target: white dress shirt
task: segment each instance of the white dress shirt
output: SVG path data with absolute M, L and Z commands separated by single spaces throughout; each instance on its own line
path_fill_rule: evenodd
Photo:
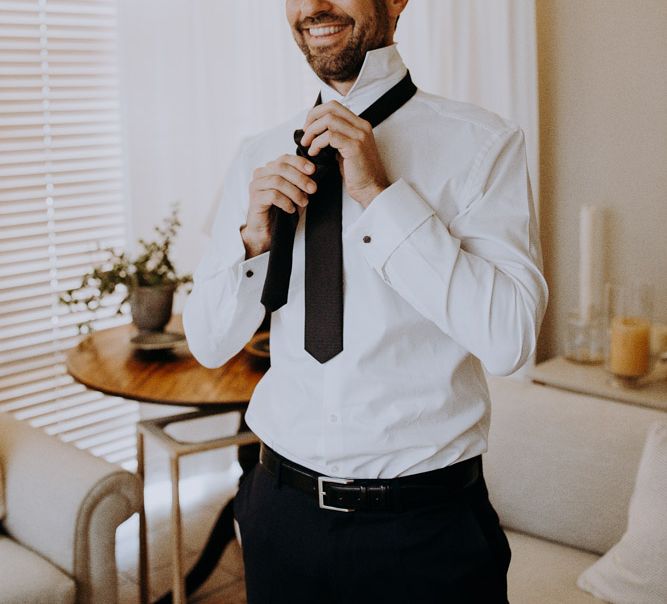
M 288 303 L 271 315 L 271 367 L 257 385 L 247 410 L 246 423 L 266 444 L 288 458 L 324 475 L 355 478 L 398 477 L 443 467 L 486 452 L 491 409 L 483 365 L 492 375 L 512 374 L 533 352 L 546 305 L 547 287 L 541 272 L 541 253 L 528 178 L 524 138 L 520 128 L 474 105 L 444 99 L 419 90 L 412 99 L 373 130 L 391 185 L 365 209 L 343 191 L 344 351 L 322 365 L 304 350 L 304 219 L 307 211 L 301 213 L 295 239 Z M 194 286 L 186 302 L 183 321 L 189 347 L 196 359 L 206 367 L 218 367 L 240 351 L 257 329 L 265 314 L 260 299 L 268 262 L 268 252 L 247 260 L 239 229 L 245 222 L 249 201 L 248 186 L 254 170 L 285 153 L 294 154 L 293 130 L 302 127 L 309 107 L 288 121 L 243 143 L 228 172 L 208 248 L 194 274 Z M 325 83 L 322 88 L 323 103 L 335 98 L 357 115 L 403 77 L 407 71 L 394 45 L 369 52 L 354 86 L 344 98 Z

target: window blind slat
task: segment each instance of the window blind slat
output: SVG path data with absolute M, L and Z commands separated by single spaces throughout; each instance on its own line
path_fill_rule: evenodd
M 13 376 L 23 374 L 21 373 L 48 366 L 50 366 L 55 362 L 53 353 L 48 353 L 43 355 L 38 355 L 34 354 L 28 359 L 22 362 L 6 363 L 0 368 L 0 379 L 9 378 Z
M 124 223 L 124 217 L 115 215 L 100 217 L 92 215 L 84 219 L 70 219 L 66 218 L 48 227 L 55 235 L 78 231 L 84 231 L 88 229 L 93 229 L 104 226 L 121 225 Z M 38 236 L 43 233 L 43 227 L 48 223 L 36 224 L 33 222 L 29 222 L 25 225 L 17 224 L 0 228 L 0 241 Z
M 32 406 L 21 413 L 23 419 L 29 418 L 34 420 L 38 418 L 41 424 L 45 425 L 53 423 L 54 418 L 57 422 L 62 416 L 62 412 L 68 418 L 102 410 L 112 406 L 118 401 L 105 396 L 101 393 L 89 390 L 81 390 L 80 392 L 67 398 L 67 400 L 58 400 L 40 403 Z
M 60 184 L 58 189 L 59 195 L 65 198 L 82 196 L 84 197 L 90 194 L 100 192 L 117 192 L 122 191 L 122 184 L 116 180 L 98 180 L 94 181 Z M 29 189 L 13 190 L 0 191 L 0 212 L 8 214 L 13 206 L 9 204 L 17 202 L 38 202 L 41 204 L 45 204 L 46 198 L 43 186 Z
M 98 213 L 98 206 L 110 205 L 116 208 L 123 206 L 123 200 L 119 190 L 110 190 L 105 194 L 71 195 L 59 195 L 57 199 L 58 212 L 77 209 L 82 212 L 88 207 L 93 214 Z M 18 200 L 15 204 L 5 203 L 0 205 L 0 217 L 3 221 L 30 222 L 29 216 L 42 213 L 44 209 L 45 202 L 44 198 Z
M 50 387 L 28 397 L 24 396 L 16 399 L 2 398 L 4 402 L 0 404 L 0 412 L 6 412 L 15 414 L 29 409 L 33 406 L 59 399 L 64 400 L 86 390 L 81 384 L 74 383 L 67 386 L 62 386 L 58 391 L 57 396 Z M 95 394 L 102 396 L 100 392 Z
M 54 310 L 51 316 L 46 319 L 25 322 L 3 329 L 3 333 L 0 341 L 6 352 L 16 348 L 25 347 L 26 337 L 31 344 L 37 338 L 41 338 L 45 341 L 48 341 L 53 329 L 70 329 L 82 320 L 82 313 L 70 313 Z M 100 311 L 89 317 L 90 318 L 112 316 L 115 311 L 116 307 L 108 301 Z M 119 295 L 118 299 L 122 299 Z M 65 312 L 67 310 L 62 307 Z
M 13 254 L 5 256 L 0 263 L 0 278 L 10 278 L 23 272 L 28 272 L 32 273 L 41 272 L 45 270 L 58 270 L 66 268 L 70 269 L 75 268 L 81 270 L 88 266 L 92 263 L 96 264 L 104 262 L 108 254 L 103 250 L 92 250 L 87 253 L 60 254 L 54 265 L 49 255 L 40 250 L 31 250 L 32 254 Z
M 60 438 L 66 442 L 78 442 L 86 438 L 106 433 L 119 427 L 128 425 L 128 415 L 132 422 L 131 429 L 136 430 L 134 423 L 139 420 L 138 404 L 133 406 L 128 405 L 128 409 L 125 414 L 122 414 L 114 418 L 104 420 L 95 423 L 91 423 L 84 427 L 67 430 L 62 430 L 59 432 Z M 46 429 L 47 433 L 50 430 Z
M 66 420 L 79 419 L 83 417 L 98 416 L 99 413 L 108 410 L 116 410 L 118 406 L 118 401 L 113 397 L 102 397 L 97 400 L 86 403 L 79 402 L 71 406 L 59 405 L 57 410 L 49 412 L 42 413 L 41 409 L 33 409 L 17 415 L 23 419 L 31 419 L 32 425 L 43 426 L 52 425 Z
M 126 467 L 136 466 L 136 447 L 129 447 L 123 450 L 116 453 L 104 455 L 103 458 L 107 461 L 111 463 L 117 464 L 121 464 Z
M 83 135 L 77 135 L 73 133 L 69 133 L 65 136 L 55 136 L 51 135 L 49 146 L 52 151 L 57 150 L 93 150 L 102 147 L 121 145 L 120 133 L 116 131 L 100 130 L 91 132 Z M 34 136 L 32 137 L 22 137 L 0 141 L 0 153 L 31 152 L 43 152 L 44 136 Z
M 19 388 L 28 384 L 49 378 L 55 377 L 63 373 L 63 365 L 51 363 L 50 365 L 29 370 L 25 370 L 19 374 L 0 378 L 0 389 L 10 393 L 10 388 Z
M 72 378 L 67 375 L 62 374 L 51 378 L 33 382 L 10 388 L 3 391 L 3 395 L 9 401 L 20 399 L 32 395 L 44 392 L 57 390 L 61 386 L 66 386 L 72 383 Z
M 45 167 L 55 180 L 58 174 L 83 171 L 87 172 L 122 167 L 122 158 L 116 153 L 110 152 L 106 155 L 98 155 L 96 159 L 92 157 L 83 157 L 77 161 L 65 161 L 58 157 L 58 153 L 48 152 L 43 161 L 34 161 L 29 163 L 0 166 L 0 178 L 6 178 L 8 187 L 12 184 L 12 176 L 20 176 L 33 182 L 43 181 Z
M 124 225 L 120 225 L 114 228 L 96 229 L 92 229 L 76 232 L 62 234 L 58 237 L 50 241 L 48 235 L 38 238 L 33 238 L 24 240 L 16 239 L 8 239 L 4 242 L 0 237 L 0 255 L 6 250 L 24 250 L 44 246 L 63 244 L 111 239 L 116 239 L 123 236 L 126 231 Z M 104 243 L 100 247 L 107 247 Z
M 48 304 L 50 301 L 50 296 L 33 296 L 31 298 L 16 302 L 10 302 L 6 301 L 0 305 L 0 316 L 4 317 L 6 316 L 10 317 L 15 314 L 20 312 L 27 311 L 25 312 L 38 308 L 45 309 L 49 308 Z
M 50 429 L 50 433 L 57 434 L 61 429 L 64 431 L 82 427 L 97 422 L 128 414 L 127 403 L 122 399 L 116 399 L 111 402 L 110 406 L 101 411 L 97 410 L 89 410 L 89 412 L 81 414 L 73 413 L 69 415 L 62 413 L 59 417 L 55 418 L 51 417 L 48 421 L 32 421 L 33 425 L 42 426 Z
M 101 446 L 113 443 L 122 442 L 121 448 L 130 445 L 136 444 L 136 430 L 133 426 L 121 425 L 121 427 L 114 429 L 108 429 L 102 434 L 91 435 L 83 439 L 76 440 L 76 446 L 82 448 L 88 448 L 95 454 L 100 454 L 91 448 Z M 125 442 L 129 438 L 133 440 L 130 442 Z
M 103 248 L 96 242 L 89 242 L 91 241 L 69 245 L 54 246 L 54 250 L 60 260 L 61 257 L 65 261 L 70 258 L 83 256 L 93 263 L 97 264 L 105 260 Z M 30 262 L 50 259 L 51 255 L 50 250 L 41 248 L 13 252 L 9 252 L 0 256 L 0 271 L 6 265 L 23 262 Z M 122 239 L 106 240 L 106 247 L 121 248 L 124 243 Z
M 125 232 L 125 227 L 122 225 L 117 227 L 108 229 L 100 229 L 80 232 L 70 233 L 53 240 L 49 240 L 48 236 L 40 238 L 34 238 L 25 240 L 11 239 L 4 241 L 0 238 L 0 254 L 10 250 L 14 251 L 41 248 L 45 246 L 53 246 L 57 249 L 58 245 L 62 245 L 85 242 L 87 243 L 91 242 L 100 241 L 100 248 L 108 247 L 106 241 L 123 237 Z M 51 253 L 50 247 L 48 252 Z
M 47 121 L 44 113 L 48 111 L 49 115 L 48 121 L 51 122 L 53 116 L 63 112 L 75 112 L 80 113 L 87 112 L 118 111 L 118 103 L 115 99 L 111 99 L 107 96 L 101 96 L 86 99 L 68 98 L 51 98 L 50 93 L 48 99 L 38 98 L 21 99 L 21 102 L 4 102 L 3 114 L 19 116 L 24 114 L 29 115 L 34 114 L 38 116 L 41 122 Z
M 134 448 L 136 447 L 136 437 L 134 433 L 130 434 L 125 433 L 118 435 L 121 437 L 97 446 L 90 447 L 90 452 L 95 455 L 100 456 L 107 456 L 111 454 L 115 455 L 119 454 L 126 455 L 128 451 L 134 452 Z

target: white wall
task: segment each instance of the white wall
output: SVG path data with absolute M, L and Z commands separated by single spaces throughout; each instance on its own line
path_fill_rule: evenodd
M 628 1 L 623 0 L 538 0 L 538 22 L 541 132 L 541 206 L 543 245 L 551 296 L 540 345 L 540 359 L 559 354 L 568 311 L 577 305 L 578 237 L 579 207 L 586 202 L 604 207 L 608 217 L 606 232 L 606 272 L 609 279 L 622 282 L 632 279 L 641 279 L 654 284 L 658 290 L 657 319 L 667 322 L 667 82 L 667 2 L 659 0 Z

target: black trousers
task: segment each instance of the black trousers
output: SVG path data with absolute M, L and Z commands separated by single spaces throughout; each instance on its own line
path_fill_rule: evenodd
M 489 499 L 483 472 L 477 481 L 446 502 L 402 512 L 340 512 L 320 509 L 313 497 L 282 483 L 258 463 L 242 482 L 234 503 L 234 512 L 240 527 L 248 604 L 507 604 L 507 573 L 511 556 L 509 544 Z

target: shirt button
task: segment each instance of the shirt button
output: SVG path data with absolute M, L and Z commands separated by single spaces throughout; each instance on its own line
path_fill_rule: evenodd
M 372 242 L 371 241 L 371 237 L 369 235 L 365 235 L 363 238 L 363 242 L 366 243 Z
M 338 420 L 338 416 L 334 414 L 331 414 L 329 417 L 329 421 L 332 423 L 336 423 Z
M 249 270 L 246 272 L 246 276 L 248 277 L 252 277 L 254 274 L 255 273 L 251 270 Z

